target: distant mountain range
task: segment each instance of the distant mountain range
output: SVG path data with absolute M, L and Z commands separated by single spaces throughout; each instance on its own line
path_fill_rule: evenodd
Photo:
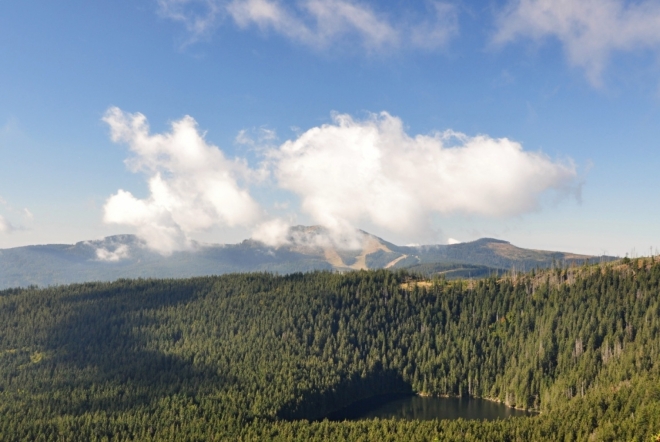
M 150 250 L 141 239 L 133 235 L 120 235 L 108 237 L 102 240 L 85 241 L 70 245 L 56 244 L 28 246 L 0 250 L 0 289 L 31 285 L 46 286 L 88 281 L 107 281 L 122 278 L 178 278 L 239 272 L 261 271 L 287 273 L 321 270 L 346 271 L 350 270 L 388 268 L 406 268 L 429 275 L 436 273 L 444 274 L 448 277 L 477 277 L 514 268 L 521 271 L 552 266 L 553 262 L 566 263 L 614 259 L 610 257 L 598 257 L 561 252 L 553 252 L 519 248 L 506 241 L 484 238 L 471 242 L 448 245 L 398 246 L 366 232 L 358 231 L 360 247 L 349 249 L 338 248 L 329 237 L 327 229 L 317 226 L 297 226 L 290 229 L 287 244 L 275 248 L 251 239 L 236 244 L 214 245 L 194 244 L 192 250 L 176 252 L 166 257 Z

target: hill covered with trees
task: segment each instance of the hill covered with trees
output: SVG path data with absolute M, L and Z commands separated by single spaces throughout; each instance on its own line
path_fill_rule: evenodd
M 283 276 L 258 273 L 174 280 L 121 280 L 111 283 L 89 283 L 42 289 L 11 289 L 0 292 L 0 440 L 457 440 L 650 440 L 660 429 L 660 263 L 650 258 L 550 270 L 471 281 L 426 280 L 405 271 L 316 272 Z M 340 423 L 322 420 L 327 414 L 360 399 L 379 394 L 410 391 L 424 394 L 482 397 L 541 412 L 538 416 L 494 421 L 432 421 L 370 420 Z

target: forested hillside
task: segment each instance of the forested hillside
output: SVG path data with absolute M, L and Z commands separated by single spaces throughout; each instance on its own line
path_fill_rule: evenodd
M 122 280 L 112 283 L 90 283 L 43 289 L 14 289 L 0 292 L 0 440 L 435 440 L 650 440 L 660 429 L 660 263 L 648 258 L 623 262 L 557 269 L 512 276 L 496 276 L 476 281 L 422 281 L 408 272 L 364 271 L 341 274 L 322 272 L 281 276 L 266 274 L 240 274 L 179 280 Z M 470 395 L 500 400 L 511 406 L 542 411 L 539 416 L 498 421 L 425 421 L 377 420 L 331 423 L 322 416 L 363 397 L 402 391 L 439 395 Z

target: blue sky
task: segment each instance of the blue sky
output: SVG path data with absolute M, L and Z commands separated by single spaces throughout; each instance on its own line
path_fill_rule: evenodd
M 653 1 L 626 2 L 617 0 L 535 1 L 372 2 L 365 0 L 239 0 L 81 1 L 25 1 L 0 4 L 0 248 L 42 243 L 70 243 L 124 232 L 138 233 L 163 253 L 187 247 L 190 241 L 236 242 L 252 235 L 274 243 L 288 224 L 327 224 L 338 232 L 359 227 L 401 244 L 466 241 L 485 236 L 501 238 L 523 247 L 601 254 L 646 254 L 660 246 L 660 148 L 660 5 Z

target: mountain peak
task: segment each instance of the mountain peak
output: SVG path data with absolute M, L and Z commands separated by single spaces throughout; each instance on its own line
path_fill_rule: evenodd
M 0 289 L 34 284 L 42 286 L 89 281 L 144 277 L 165 278 L 177 278 L 237 272 L 265 271 L 283 273 L 317 270 L 336 270 L 340 271 L 387 268 L 393 269 L 406 268 L 426 274 L 437 273 L 447 274 L 449 268 L 454 276 L 472 277 L 515 268 L 520 270 L 551 266 L 555 261 L 582 262 L 595 259 L 591 256 L 519 248 L 504 240 L 483 238 L 471 242 L 452 245 L 398 246 L 362 230 L 356 230 L 354 235 L 336 235 L 323 226 L 309 226 L 297 225 L 288 230 L 288 242 L 277 247 L 267 245 L 254 239 L 249 239 L 237 244 L 207 244 L 167 256 L 163 256 L 147 248 L 143 240 L 133 234 L 113 235 L 100 240 L 83 241 L 72 245 L 53 245 L 31 246 L 0 250 Z

